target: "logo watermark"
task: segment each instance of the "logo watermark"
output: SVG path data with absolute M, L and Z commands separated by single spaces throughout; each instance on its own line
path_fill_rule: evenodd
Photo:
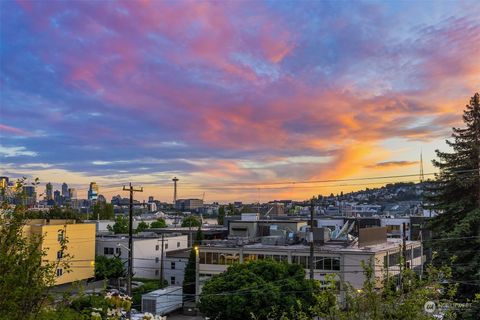
M 424 311 L 428 313 L 434 313 L 436 309 L 436 305 L 434 301 L 427 301 L 426 303 L 425 301 L 424 307 Z

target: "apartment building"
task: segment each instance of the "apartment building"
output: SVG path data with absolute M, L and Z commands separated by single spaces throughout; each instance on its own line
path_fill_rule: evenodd
M 47 262 L 60 262 L 67 259 L 69 267 L 68 270 L 62 267 L 62 263 L 58 263 L 56 271 L 56 278 L 55 285 L 70 283 L 76 281 L 89 279 L 94 277 L 95 245 L 95 224 L 87 223 L 77 223 L 73 220 L 57 220 L 35 219 L 27 222 L 24 228 L 24 234 L 28 236 L 39 236 L 43 237 L 41 247 L 46 253 L 44 260 Z M 63 239 L 67 240 L 66 250 L 62 251 L 62 247 L 61 243 Z
M 163 241 L 163 258 L 167 252 L 188 248 L 188 236 L 176 234 L 165 234 L 162 241 L 162 237 L 150 232 L 134 235 L 133 240 L 133 275 L 135 278 L 158 279 L 160 278 L 162 255 L 162 243 Z M 97 255 L 103 255 L 110 258 L 118 257 L 125 262 L 125 268 L 127 271 L 128 251 L 128 235 L 102 235 L 97 237 L 96 250 Z

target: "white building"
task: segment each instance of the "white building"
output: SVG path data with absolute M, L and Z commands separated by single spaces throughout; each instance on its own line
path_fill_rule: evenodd
M 359 247 L 357 243 L 347 246 L 341 243 L 328 243 L 315 247 L 314 258 L 314 276 L 316 280 L 324 281 L 327 274 L 335 274 L 335 279 L 339 284 L 347 282 L 356 289 L 362 288 L 365 278 L 361 262 L 363 261 L 367 264 L 371 263 L 378 286 L 381 286 L 382 280 L 385 275 L 392 276 L 398 275 L 400 270 L 401 239 L 389 239 L 386 242 Z M 223 272 L 232 264 L 265 259 L 270 259 L 298 264 L 304 267 L 307 278 L 309 274 L 310 261 L 309 252 L 309 246 L 300 244 L 284 246 L 266 245 L 259 243 L 240 246 L 229 246 L 224 242 L 218 245 L 211 243 L 201 246 L 199 255 L 200 265 L 200 279 L 207 279 L 213 275 Z M 418 272 L 421 272 L 424 259 L 421 242 L 415 241 L 406 241 L 406 248 L 407 266 Z
M 185 270 L 188 262 L 191 249 L 181 249 L 167 252 L 164 261 L 164 278 L 168 281 L 169 285 L 174 285 L 181 286 L 183 283 Z
M 153 233 L 141 233 L 133 237 L 133 268 L 134 278 L 159 279 L 160 277 L 162 254 L 162 238 Z M 96 254 L 111 257 L 118 257 L 125 262 L 125 267 L 127 270 L 128 262 L 128 235 L 104 235 L 96 237 Z M 166 234 L 163 239 L 164 251 L 164 259 L 167 252 L 188 248 L 188 235 Z

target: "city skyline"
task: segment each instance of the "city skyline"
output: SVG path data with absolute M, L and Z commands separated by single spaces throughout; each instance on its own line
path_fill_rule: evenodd
M 480 39 L 479 6 L 472 2 L 352 2 L 347 6 L 333 2 L 275 2 L 271 1 L 239 2 L 50 2 L 19 2 L 0 2 L 1 48 L 0 176 L 40 178 L 43 187 L 48 181 L 58 186 L 64 182 L 77 189 L 79 198 L 86 198 L 89 182 L 96 181 L 107 200 L 116 194 L 125 195 L 120 186 L 131 182 L 146 189 L 135 198 L 146 199 L 150 196 L 169 202 L 173 199 L 173 176 L 179 177 L 179 198 L 205 196 L 206 201 L 266 201 L 276 199 L 302 200 L 316 194 L 364 189 L 367 184 L 335 185 L 320 182 L 317 188 L 303 188 L 295 184 L 268 186 L 265 182 L 333 180 L 363 177 L 419 174 L 421 151 L 425 174 L 434 171 L 431 163 L 436 147 L 444 150 L 453 125 L 461 125 L 462 109 L 480 85 Z

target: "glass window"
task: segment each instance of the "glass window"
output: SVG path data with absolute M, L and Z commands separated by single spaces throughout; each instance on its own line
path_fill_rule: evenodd
M 159 263 L 159 257 L 156 257 L 155 260 L 156 263 Z
M 177 242 L 177 248 L 180 247 L 180 242 Z
M 421 256 L 422 249 L 421 246 L 416 246 L 418 247 L 414 247 L 413 252 L 413 258 L 417 258 Z
M 165 243 L 165 249 L 168 249 L 168 243 Z
M 61 259 L 63 256 L 63 251 L 61 250 L 57 252 L 57 259 Z
M 63 269 L 59 268 L 57 269 L 56 270 L 56 276 L 59 277 L 63 274 Z
M 206 263 L 205 254 L 207 253 L 203 252 L 200 252 L 199 255 L 199 262 L 200 264 L 204 264 Z
M 212 253 L 210 252 L 206 252 L 206 262 L 204 263 L 208 264 L 212 264 Z
M 174 285 L 175 283 L 175 278 L 173 275 L 171 278 L 171 284 Z
M 212 264 L 219 264 L 219 259 L 218 254 L 217 252 L 213 252 L 212 255 Z
M 315 269 L 322 270 L 326 269 L 325 268 L 324 265 L 325 257 L 314 257 L 315 265 Z
M 159 274 L 159 270 L 155 270 L 155 275 L 158 276 Z
M 104 247 L 104 254 L 107 255 L 113 255 L 114 250 L 112 249 L 114 248 L 108 247 Z
M 121 254 L 121 248 L 115 248 L 115 251 L 116 255 L 120 256 Z
M 332 259 L 330 258 L 325 258 L 324 261 L 324 270 L 332 270 Z
M 175 262 L 171 262 L 171 269 L 174 270 L 175 268 Z
M 261 254 L 258 254 L 257 257 L 258 260 L 262 260 L 265 259 L 265 255 Z
M 156 251 L 159 251 L 159 245 L 156 245 L 155 248 Z
M 333 258 L 332 261 L 332 270 L 340 270 L 340 259 L 338 258 Z

